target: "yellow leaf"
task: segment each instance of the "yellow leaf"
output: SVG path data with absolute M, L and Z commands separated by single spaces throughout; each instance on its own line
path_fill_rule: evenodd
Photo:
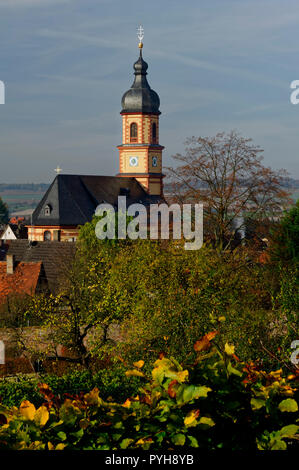
M 46 407 L 45 406 L 41 406 L 35 413 L 34 418 L 35 423 L 39 425 L 40 426 L 44 426 L 47 422 L 49 418 L 49 413 Z
M 186 427 L 190 427 L 191 425 L 195 425 L 196 423 L 196 419 L 198 418 L 199 414 L 199 410 L 191 410 L 187 415 L 184 420 L 184 423 Z
M 48 442 L 48 449 L 50 450 L 54 450 L 54 447 L 52 443 L 50 442 Z
M 141 360 L 137 362 L 135 362 L 133 363 L 134 367 L 138 367 L 136 368 L 141 369 L 143 367 L 144 363 L 144 362 L 145 361 Z
M 140 371 L 135 369 L 133 370 L 129 370 L 125 372 L 125 375 L 128 377 L 133 376 L 140 377 L 144 377 L 144 374 Z
M 137 444 L 141 444 L 141 445 L 143 444 L 152 443 L 154 442 L 152 438 L 144 438 L 146 439 L 141 438 L 135 443 Z
M 64 450 L 64 449 L 66 446 L 66 444 L 61 443 L 57 445 L 55 449 L 56 450 Z
M 270 375 L 275 378 L 277 379 L 281 378 L 281 375 L 283 371 L 281 370 L 283 369 L 278 369 L 280 370 L 272 371 L 271 371 L 269 375 Z
M 181 371 L 177 373 L 178 380 L 181 382 L 183 382 L 188 378 L 189 372 L 188 370 L 183 370 L 185 371 Z
M 199 340 L 195 342 L 194 346 L 194 350 L 197 352 L 203 351 L 209 349 L 211 345 L 210 341 L 219 333 L 216 331 L 212 331 L 214 332 L 210 332 L 205 335 Z
M 142 439 L 140 439 L 136 442 L 137 446 L 139 444 L 143 444 L 146 442 Z
M 227 342 L 225 345 L 225 351 L 227 355 L 233 355 L 235 351 L 235 347 L 233 345 L 229 345 Z
M 22 402 L 20 406 L 20 412 L 22 416 L 29 420 L 33 420 L 35 415 L 36 409 L 34 405 L 32 404 L 27 400 L 26 400 Z
M 128 398 L 122 406 L 126 408 L 130 408 L 131 404 L 131 402 Z
M 218 316 L 218 321 L 221 322 L 225 322 L 226 321 L 226 317 L 224 316 L 220 316 L 219 318 Z

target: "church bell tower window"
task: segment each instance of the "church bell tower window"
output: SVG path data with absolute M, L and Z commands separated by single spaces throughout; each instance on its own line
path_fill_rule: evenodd
M 153 143 L 157 143 L 157 127 L 156 123 L 153 123 L 152 126 L 152 141 Z
M 130 126 L 130 141 L 133 142 L 137 142 L 138 138 L 138 127 L 136 123 L 132 123 Z

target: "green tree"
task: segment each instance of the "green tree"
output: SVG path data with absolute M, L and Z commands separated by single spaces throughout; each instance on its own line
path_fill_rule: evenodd
M 155 357 L 161 351 L 170 355 L 175 355 L 181 359 L 192 350 L 192 346 L 198 336 L 214 329 L 221 331 L 224 340 L 234 342 L 237 353 L 245 360 L 255 359 L 267 356 L 267 360 L 272 360 L 263 348 L 276 351 L 285 333 L 279 324 L 274 337 L 272 329 L 280 315 L 280 305 L 278 301 L 275 310 L 272 306 L 272 292 L 279 289 L 278 273 L 273 274 L 269 265 L 256 262 L 245 247 L 221 255 L 213 248 L 206 246 L 191 255 L 177 243 L 156 242 L 144 240 L 126 247 L 118 252 L 111 274 L 123 313 L 122 334 L 123 342 L 119 343 L 119 348 L 124 356 L 138 359 L 139 355 Z
M 0 224 L 3 223 L 5 224 L 8 223 L 9 219 L 9 212 L 7 204 L 4 203 L 1 197 L 0 198 Z
M 271 252 L 272 258 L 276 261 L 280 261 L 284 263 L 292 262 L 299 267 L 299 199 L 297 202 L 289 211 L 285 212 L 284 216 L 272 234 L 273 236 Z

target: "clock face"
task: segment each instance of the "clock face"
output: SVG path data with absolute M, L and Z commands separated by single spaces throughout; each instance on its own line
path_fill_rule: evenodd
M 138 166 L 138 157 L 130 157 L 129 161 L 130 165 L 131 166 L 135 167 Z
M 157 167 L 158 163 L 158 157 L 154 156 L 152 158 L 152 163 L 153 167 Z

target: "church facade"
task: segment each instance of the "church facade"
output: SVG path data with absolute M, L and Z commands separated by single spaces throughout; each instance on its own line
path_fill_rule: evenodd
M 135 77 L 132 87 L 122 96 L 122 144 L 118 146 L 119 156 L 119 173 L 115 176 L 66 175 L 58 174 L 33 213 L 31 223 L 28 227 L 28 239 L 34 241 L 76 241 L 79 231 L 79 226 L 91 221 L 97 206 L 102 203 L 108 203 L 117 208 L 118 196 L 126 196 L 128 205 L 135 203 L 141 203 L 147 206 L 153 203 L 164 202 L 163 193 L 162 152 L 164 147 L 159 144 L 159 132 L 160 100 L 158 95 L 149 85 L 146 77 L 148 65 L 144 60 L 142 54 L 143 43 L 139 43 L 139 57 L 134 66 L 134 73 Z

